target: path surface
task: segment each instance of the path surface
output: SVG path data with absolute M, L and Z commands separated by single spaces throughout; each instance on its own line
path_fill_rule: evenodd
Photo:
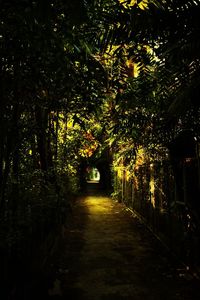
M 55 275 L 53 279 L 52 286 L 48 288 L 49 298 L 77 300 L 160 300 L 187 300 L 200 299 L 200 282 L 196 279 L 192 279 L 191 275 L 186 272 L 179 266 L 174 264 L 168 253 L 163 247 L 141 223 L 122 205 L 106 197 L 90 194 L 76 201 L 73 207 L 73 215 L 70 227 L 67 227 L 63 233 L 65 243 L 54 261 Z

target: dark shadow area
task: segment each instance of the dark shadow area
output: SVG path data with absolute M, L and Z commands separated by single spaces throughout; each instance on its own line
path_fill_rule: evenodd
M 47 254 L 45 265 L 43 267 L 42 273 L 35 277 L 35 280 L 29 288 L 28 292 L 28 296 L 15 298 L 15 300 L 30 300 L 41 299 L 45 300 L 50 299 L 71 299 L 82 300 L 86 299 L 82 290 L 73 286 L 80 271 L 79 264 L 80 266 L 80 255 L 85 243 L 84 235 L 85 227 L 87 226 L 89 214 L 87 206 L 81 204 L 83 198 L 76 198 L 72 204 L 72 214 L 68 216 L 65 223 L 62 227 L 60 231 L 57 245 L 53 248 L 51 253 Z M 34 276 L 38 274 L 31 274 Z
M 86 195 L 93 196 L 109 196 L 110 194 L 110 190 L 104 189 L 104 188 L 101 184 L 100 182 L 94 181 L 88 181 L 85 186 L 85 192 L 84 190 L 83 195 L 88 196 Z
M 46 275 L 38 288 L 34 290 L 30 300 L 37 299 L 39 294 L 41 299 L 97 300 L 95 299 L 107 300 L 111 299 L 132 300 L 144 299 L 153 300 L 168 299 L 179 300 L 198 299 L 195 295 L 195 291 L 199 293 L 198 281 L 192 279 L 189 273 L 185 272 L 177 262 L 173 260 L 170 254 L 162 245 L 130 211 L 125 210 L 123 205 L 115 202 L 106 197 L 97 197 L 101 190 L 96 183 L 88 183 L 87 190 L 89 197 L 86 196 L 77 198 L 73 205 L 73 214 L 71 220 L 63 229 L 63 242 L 48 261 L 46 269 Z
M 86 188 L 85 193 L 88 195 L 94 195 L 103 193 L 102 187 L 101 186 L 99 182 L 93 181 L 88 181 L 86 185 Z

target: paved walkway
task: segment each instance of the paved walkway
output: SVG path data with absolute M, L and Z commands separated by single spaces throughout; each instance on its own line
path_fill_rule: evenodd
M 73 207 L 73 215 L 70 221 L 70 226 L 65 228 L 63 235 L 65 243 L 61 248 L 54 261 L 54 277 L 51 279 L 52 285 L 48 287 L 48 298 L 78 300 L 166 300 L 187 300 L 200 299 L 200 282 L 194 279 L 184 269 L 173 262 L 170 256 L 164 248 L 140 222 L 122 205 L 106 197 L 99 195 L 94 196 L 92 193 L 77 200 Z

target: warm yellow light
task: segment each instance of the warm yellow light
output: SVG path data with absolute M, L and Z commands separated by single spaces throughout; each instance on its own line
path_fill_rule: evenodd
M 143 10 L 147 8 L 148 6 L 148 4 L 149 0 L 144 0 L 142 1 L 138 4 L 137 5 L 137 0 L 131 0 L 130 3 L 126 3 L 128 2 L 124 0 L 119 0 L 120 3 L 125 7 L 131 7 L 135 5 L 136 4 L 139 8 Z
M 97 196 L 99 197 L 92 196 L 88 196 L 85 200 L 85 205 L 86 205 L 88 209 L 90 214 L 107 214 L 112 208 L 111 204 L 108 203 L 108 198 L 104 197 Z
M 141 1 L 138 5 L 140 8 L 141 9 L 143 10 L 147 8 L 149 0 L 148 2 L 148 0 L 145 0 Z
M 151 199 L 151 203 L 154 208 L 155 208 L 155 182 L 153 177 L 152 175 L 150 182 L 150 187 Z

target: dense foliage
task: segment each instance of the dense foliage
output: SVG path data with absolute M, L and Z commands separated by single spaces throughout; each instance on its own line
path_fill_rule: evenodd
M 106 72 L 94 55 L 97 51 L 98 41 L 96 34 L 99 24 L 93 1 L 37 1 L 22 0 L 18 1 L 0 1 L 0 51 L 1 55 L 0 66 L 0 88 L 1 92 L 0 105 L 0 240 L 1 259 L 0 264 L 2 279 L 9 283 L 7 276 L 11 276 L 17 270 L 9 272 L 10 258 L 23 259 L 25 266 L 36 246 L 43 241 L 49 232 L 58 225 L 66 221 L 66 216 L 70 211 L 70 201 L 72 194 L 79 188 L 78 173 L 81 157 L 81 151 L 88 142 L 84 137 L 88 130 L 84 128 L 84 120 L 92 118 L 99 113 L 101 104 L 104 98 L 107 82 Z
M 171 145 L 180 132 L 186 130 L 199 141 L 199 109 L 200 59 L 199 54 L 200 2 L 192 0 L 139 0 L 82 0 L 64 1 L 15 0 L 11 1 L 0 1 L 0 92 L 0 195 L 1 247 L 6 251 L 8 245 L 10 250 L 18 241 L 37 231 L 49 231 L 54 224 L 64 221 L 60 216 L 69 209 L 69 195 L 80 186 L 80 168 L 90 156 L 97 160 L 111 149 L 124 164 L 132 163 L 145 149 L 152 157 L 165 156 Z
M 106 51 L 112 62 L 109 67 L 112 74 L 111 86 L 113 90 L 111 115 L 113 123 L 110 132 L 112 136 L 112 144 L 116 141 L 119 145 L 118 150 L 123 145 L 123 153 L 126 147 L 129 156 L 131 148 L 133 157 L 141 145 L 150 149 L 151 155 L 155 149 L 162 152 L 161 147 L 168 148 L 180 131 L 191 130 L 196 138 L 199 138 L 199 24 L 199 14 L 200 6 L 198 1 L 159 1 L 159 4 L 152 1 L 146 1 L 145 7 L 140 7 L 133 1 L 124 1 L 109 31 L 110 44 Z
M 6 205 L 6 194 L 13 192 L 14 197 L 10 196 L 9 205 L 18 206 L 19 190 L 23 187 L 24 178 L 35 176 L 39 170 L 45 173 L 50 171 L 50 175 L 45 176 L 45 180 L 56 181 L 52 177 L 56 171 L 58 156 L 58 149 L 60 124 L 59 119 L 63 112 L 66 117 L 69 113 L 73 115 L 75 122 L 79 122 L 81 116 L 88 116 L 96 110 L 101 101 L 101 90 L 105 83 L 105 72 L 97 60 L 93 57 L 92 50 L 96 48 L 92 38 L 94 27 L 90 14 L 90 8 L 83 2 L 55 1 L 15 1 L 11 4 L 2 2 L 1 17 L 1 92 L 0 127 L 1 133 L 0 164 L 1 208 Z

